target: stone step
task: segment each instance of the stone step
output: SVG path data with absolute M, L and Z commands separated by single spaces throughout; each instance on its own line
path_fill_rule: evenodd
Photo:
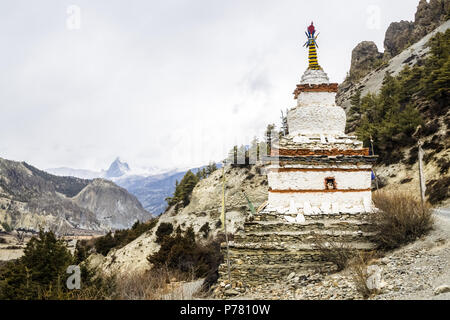
M 286 279 L 293 271 L 298 275 L 301 274 L 307 274 L 336 271 L 336 266 L 331 263 L 303 263 L 299 264 L 293 263 L 290 264 L 276 264 L 266 265 L 262 264 L 258 265 L 247 264 L 235 265 L 231 265 L 230 272 L 232 281 L 241 281 L 249 285 L 261 283 L 276 282 L 277 280 L 282 281 Z M 220 279 L 228 279 L 228 271 L 226 263 L 219 266 L 219 275 Z
M 262 243 L 256 242 L 240 242 L 230 241 L 229 246 L 230 250 L 265 251 L 263 250 L 276 251 L 289 251 L 298 252 L 309 251 L 313 251 L 317 250 L 316 246 L 312 243 L 286 242 Z M 362 242 L 353 242 L 345 243 L 335 242 L 334 244 L 337 246 L 346 246 L 351 249 L 360 250 L 365 251 L 373 250 L 377 247 L 374 243 L 361 241 Z M 222 242 L 221 246 L 222 250 L 226 250 L 226 244 Z
M 256 243 L 277 243 L 281 242 L 306 243 L 312 243 L 316 242 L 317 237 L 320 237 L 323 241 L 328 242 L 370 242 L 374 235 L 374 233 L 358 231 L 340 231 L 325 229 L 326 230 L 308 231 L 279 231 L 281 232 L 273 231 L 249 232 L 234 235 L 234 241 L 240 243 L 245 243 L 249 242 Z
M 270 250 L 261 251 L 251 250 L 253 251 L 243 250 L 233 250 L 235 249 L 229 251 L 229 257 L 232 264 L 239 266 L 242 264 L 257 265 L 266 265 L 289 264 L 303 264 L 324 262 L 326 261 L 320 251 L 314 250 L 294 251 L 296 252 L 286 251 L 268 251 Z
M 244 230 L 246 233 L 253 232 L 260 232 L 265 231 L 269 232 L 298 231 L 305 231 L 307 230 L 312 231 L 328 229 L 329 230 L 366 231 L 366 232 L 370 231 L 370 224 L 366 222 L 357 219 L 347 220 L 343 220 L 329 219 L 331 220 L 307 221 L 303 224 L 289 223 L 286 221 L 262 221 L 246 222 L 244 225 Z
M 300 264 L 305 263 L 320 263 L 327 262 L 327 258 L 323 254 L 323 253 L 311 244 L 307 245 L 298 246 L 294 248 L 286 249 L 282 249 L 279 247 L 264 248 L 259 243 L 259 248 L 238 246 L 231 246 L 228 255 L 233 264 L 238 265 L 244 264 L 259 265 L 269 265 L 284 264 L 288 265 L 294 263 Z M 347 249 L 358 249 L 358 251 L 369 251 L 374 248 L 368 243 L 361 243 L 352 243 L 351 245 L 345 244 Z
M 367 220 L 371 215 L 367 213 L 356 213 L 354 214 L 327 214 L 309 215 L 305 215 L 306 221 L 312 221 L 333 220 L 358 220 L 362 221 Z M 298 214 L 289 214 L 267 213 L 263 213 L 255 215 L 252 218 L 254 222 L 261 221 L 277 221 L 284 222 L 286 221 L 284 217 L 287 216 L 295 218 Z

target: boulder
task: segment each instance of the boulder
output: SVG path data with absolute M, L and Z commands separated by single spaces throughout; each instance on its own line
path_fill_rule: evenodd
M 441 294 L 450 292 L 450 285 L 442 285 L 440 286 L 436 288 L 435 287 L 434 293 L 435 295 L 439 295 Z
M 385 53 L 389 55 L 389 57 L 393 57 L 397 55 L 405 48 L 409 45 L 411 40 L 414 27 L 414 22 L 403 21 L 391 23 L 386 31 L 384 43 Z
M 352 54 L 350 73 L 350 78 L 354 81 L 360 79 L 373 69 L 374 65 L 381 59 L 383 55 L 378 51 L 376 44 L 372 41 L 364 41 L 360 43 L 353 49 Z

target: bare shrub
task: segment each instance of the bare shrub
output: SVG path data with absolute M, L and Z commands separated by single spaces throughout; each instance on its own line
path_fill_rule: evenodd
M 415 240 L 429 232 L 432 228 L 433 224 L 433 220 L 431 208 L 427 203 L 423 208 L 420 200 L 413 196 L 407 193 L 397 192 L 387 192 L 379 191 L 374 193 L 373 198 L 374 205 L 380 210 L 372 215 L 370 221 L 375 233 L 373 240 L 377 243 L 380 249 L 393 249 Z
M 181 272 L 170 270 L 166 268 L 159 268 L 161 269 L 148 271 L 142 274 L 128 274 L 122 275 L 117 278 L 117 293 L 118 299 L 131 300 L 172 300 L 190 298 L 184 296 L 183 283 L 193 280 L 193 276 Z
M 334 263 L 337 267 L 337 271 L 341 271 L 345 269 L 348 265 L 350 259 L 354 257 L 356 253 L 349 243 L 343 242 L 327 241 L 324 236 L 318 234 L 314 234 L 313 243 L 316 249 L 320 251 L 320 253 L 324 260 L 330 262 Z
M 169 270 L 165 268 L 148 271 L 144 273 L 130 273 L 107 275 L 98 270 L 92 270 L 88 272 L 95 272 L 95 276 L 87 281 L 82 280 L 82 286 L 81 290 L 73 290 L 67 297 L 63 297 L 64 299 L 83 300 L 175 300 L 192 299 L 193 291 L 188 289 L 192 287 L 187 283 L 192 281 L 194 277 L 188 274 Z
M 379 293 L 377 289 L 369 287 L 368 282 L 370 274 L 368 272 L 368 266 L 370 263 L 375 257 L 375 253 L 371 252 L 359 252 L 359 254 L 355 256 L 352 260 L 350 264 L 350 270 L 352 279 L 355 285 L 358 292 L 362 295 L 364 299 L 367 299 L 375 294 Z
M 16 231 L 15 235 L 17 240 L 19 244 L 23 244 L 24 243 L 25 235 L 25 231 L 21 230 L 16 230 Z

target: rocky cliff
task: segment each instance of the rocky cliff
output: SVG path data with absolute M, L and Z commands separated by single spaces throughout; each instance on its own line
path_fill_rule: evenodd
M 61 234 L 74 233 L 81 229 L 101 231 L 113 228 L 128 228 L 138 219 L 142 221 L 148 219 L 152 216 L 143 209 L 139 201 L 125 190 L 110 182 L 102 180 L 88 180 L 70 177 L 60 177 L 49 174 L 23 162 L 10 161 L 0 158 L 0 223 L 11 228 L 21 228 L 33 230 L 38 230 L 41 226 Z
M 349 74 L 346 80 L 341 86 L 345 88 L 355 83 L 370 72 L 385 67 L 389 60 L 398 55 L 404 50 L 417 42 L 437 28 L 450 18 L 450 0 L 430 0 L 429 4 L 426 0 L 420 0 L 415 16 L 415 21 L 403 21 L 391 23 L 385 33 L 384 48 L 384 53 L 379 52 L 377 47 L 373 41 L 364 41 L 358 44 L 352 51 L 351 66 Z
M 384 56 L 381 64 L 357 80 L 348 78 L 344 83 L 340 85 L 337 97 L 337 103 L 343 107 L 349 115 L 348 132 L 354 132 L 358 127 L 358 122 L 362 115 L 351 113 L 352 99 L 360 91 L 360 96 L 364 97 L 371 93 L 376 94 L 380 93 L 386 74 L 396 77 L 408 66 L 411 70 L 416 65 L 419 69 L 430 55 L 429 41 L 439 33 L 445 33 L 450 27 L 450 19 L 438 25 L 448 11 L 449 1 L 435 1 L 428 3 L 421 1 L 416 16 L 416 21 L 412 24 L 403 23 L 393 24 L 388 31 L 386 40 L 388 56 Z M 447 102 L 445 107 L 436 105 L 427 100 L 423 93 L 419 92 L 412 96 L 408 97 L 408 103 L 419 112 L 423 123 L 416 133 L 415 139 L 420 138 L 424 144 L 425 155 L 424 160 L 425 166 L 424 170 L 427 187 L 427 195 L 432 204 L 445 206 L 450 203 L 448 185 L 450 181 L 450 144 L 449 125 L 450 113 Z M 388 189 L 401 190 L 419 194 L 419 185 L 417 148 L 415 144 L 407 147 L 398 147 L 396 151 L 398 158 L 403 160 L 393 160 L 391 164 L 380 164 L 374 169 L 381 180 L 381 185 Z M 376 53 L 372 44 L 365 42 L 353 50 L 355 55 L 367 55 L 367 58 L 359 57 L 352 60 L 352 72 L 366 70 L 367 63 L 360 65 L 359 61 L 370 61 L 376 57 Z M 415 43 L 410 43 L 425 32 L 429 31 Z M 396 56 L 387 59 L 391 54 Z
M 351 68 L 349 74 L 349 80 L 355 80 L 359 79 L 375 68 L 377 64 L 380 64 L 383 54 L 379 52 L 377 47 L 375 43 L 371 41 L 363 41 L 356 46 L 352 51 L 351 64 Z
M 386 32 L 384 44 L 385 50 L 385 56 L 388 58 L 395 56 L 412 44 L 415 43 L 438 27 L 441 24 L 450 18 L 450 0 L 430 0 L 429 3 L 425 0 L 420 0 L 415 16 L 415 21 L 412 22 L 408 21 L 393 22 L 388 28 Z

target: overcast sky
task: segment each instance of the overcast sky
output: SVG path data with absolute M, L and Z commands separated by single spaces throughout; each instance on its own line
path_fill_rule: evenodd
M 341 82 L 349 69 L 352 49 L 362 40 L 374 40 L 382 52 L 385 31 L 391 21 L 413 20 L 418 0 L 269 0 L 178 0 L 152 1 L 74 0 L 69 2 L 60 0 L 20 1 L 0 1 L 0 157 L 20 161 L 26 161 L 40 168 L 68 167 L 98 170 L 106 167 L 118 155 L 132 166 L 182 167 L 202 165 L 209 161 L 222 159 L 233 144 L 247 143 L 254 135 L 262 137 L 267 123 L 279 124 L 280 110 L 295 106 L 292 93 L 307 67 L 307 50 L 301 46 L 306 42 L 304 31 L 313 20 L 319 33 L 319 62 L 333 82 Z

